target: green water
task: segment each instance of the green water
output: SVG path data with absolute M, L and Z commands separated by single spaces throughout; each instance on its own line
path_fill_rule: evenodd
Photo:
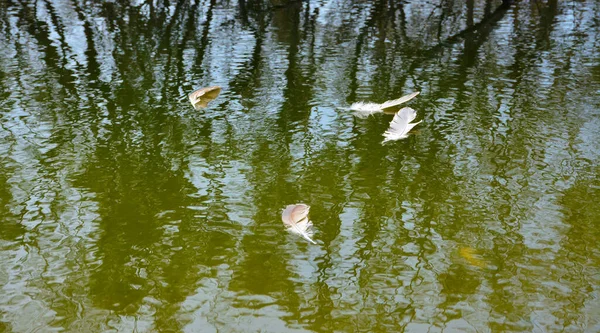
M 258 1 L 161 1 L 0 0 L 0 332 L 600 332 L 600 1 L 518 1 L 507 9 L 498 1 L 309 0 L 271 9 Z M 380 144 L 393 116 L 377 114 L 362 120 L 343 108 L 357 101 L 383 102 L 415 91 L 422 93 L 410 103 L 422 121 L 407 139 Z M 317 246 L 285 231 L 280 214 L 286 205 L 301 202 L 310 205 Z M 223 93 L 204 110 L 195 111 L 185 96 L 196 88 L 220 85 Z

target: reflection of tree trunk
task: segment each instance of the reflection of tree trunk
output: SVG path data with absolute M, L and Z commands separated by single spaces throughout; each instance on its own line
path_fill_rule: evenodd
M 371 8 L 369 18 L 361 28 L 359 35 L 358 35 L 353 57 L 351 62 L 348 75 L 349 77 L 349 88 L 350 92 L 347 98 L 346 97 L 347 102 L 354 102 L 356 99 L 356 92 L 359 86 L 357 76 L 359 69 L 358 67 L 363 46 L 369 30 L 373 27 L 377 20 L 378 15 L 383 11 L 382 9 L 386 7 L 387 0 L 378 0 Z
M 502 0 L 502 6 L 505 7 L 509 7 L 513 2 L 513 0 Z
M 0 239 L 7 241 L 19 241 L 22 236 L 28 231 L 20 222 L 20 216 L 9 209 L 10 206 L 15 204 L 15 200 L 12 193 L 12 184 L 8 181 L 15 173 L 14 167 L 6 166 L 4 160 L 0 159 L 0 216 L 3 216 L 0 220 Z M 9 132 L 2 123 L 0 128 L 7 133 Z M 2 73 L 0 70 L 0 83 L 2 83 Z M 13 134 L 11 133 L 11 141 L 15 140 Z M 8 155 L 8 151 L 3 151 L 3 154 Z M 5 136 L 4 140 L 8 140 Z
M 239 66 L 240 70 L 230 81 L 228 86 L 230 87 L 233 92 L 240 96 L 240 100 L 245 106 L 255 103 L 255 96 L 260 85 L 260 81 L 261 69 L 263 65 L 263 48 L 265 39 L 264 37 L 266 30 L 267 24 L 263 15 L 257 15 L 258 25 L 254 34 L 255 42 L 251 57 Z M 248 16 L 248 12 L 244 9 L 240 8 L 240 14 L 245 22 L 249 25 Z
M 540 29 L 537 30 L 536 41 L 538 51 L 539 50 L 545 50 L 549 48 L 551 44 L 550 40 L 550 36 L 552 32 L 552 26 L 554 22 L 554 19 L 558 13 L 558 5 L 557 0 L 549 0 L 545 7 L 540 10 Z
M 473 24 L 473 16 L 474 4 L 474 0 L 468 0 L 466 1 L 467 11 L 467 21 L 466 23 L 467 27 L 471 27 Z
M 486 0 L 486 2 L 484 8 L 484 17 L 488 17 L 489 16 L 491 12 L 492 4 L 493 0 Z
M 242 25 L 247 25 L 249 21 L 248 18 L 248 11 L 245 0 L 239 0 L 238 5 L 240 16 L 240 20 L 241 18 Z
M 75 76 L 74 72 L 67 69 L 68 60 L 67 59 L 67 54 L 70 50 L 70 47 L 66 41 L 65 33 L 64 32 L 64 28 L 51 2 L 45 0 L 44 2 L 47 9 L 50 17 L 50 21 L 54 29 L 58 35 L 58 40 L 61 53 L 60 62 L 58 69 L 60 74 L 58 78 L 59 83 L 67 89 L 70 93 L 77 94 L 76 89 L 73 83 L 75 80 Z
M 384 97 L 381 97 L 381 100 L 393 98 L 396 98 L 389 93 L 388 89 L 393 76 L 393 69 L 395 65 L 396 53 L 398 51 L 398 47 L 390 48 L 386 46 L 386 41 L 394 37 L 388 37 L 388 32 L 392 32 L 395 31 L 395 15 L 396 7 L 392 5 L 381 8 L 386 12 L 377 15 L 377 21 L 375 25 L 377 27 L 376 36 L 376 40 L 374 50 L 374 57 L 377 67 L 375 74 L 372 79 L 377 92 L 383 93 Z
M 469 35 L 478 31 L 485 28 L 490 27 L 501 20 L 508 9 L 508 6 L 500 5 L 493 13 L 485 17 L 478 23 L 470 26 L 456 34 L 449 37 L 445 40 L 439 44 L 425 50 L 421 51 L 421 53 L 427 55 L 432 56 L 438 52 L 446 46 L 457 42 Z
M 451 10 L 454 4 L 455 3 L 451 0 L 442 0 L 439 6 L 441 9 L 440 18 L 439 16 L 437 34 L 438 42 L 441 38 L 442 32 L 443 31 L 444 21 L 446 18 L 446 13 Z
M 209 43 L 209 38 L 208 38 L 213 15 L 213 11 L 216 4 L 216 0 L 211 0 L 207 11 L 206 18 L 203 28 L 201 37 L 200 38 L 199 46 L 197 50 L 193 68 L 195 72 L 203 72 L 202 68 L 202 64 L 206 51 L 206 49 Z
M 286 79 L 286 83 L 283 93 L 285 99 L 280 112 L 278 122 L 283 133 L 287 137 L 292 133 L 286 129 L 295 121 L 304 121 L 308 119 L 311 109 L 309 102 L 312 98 L 313 92 L 313 81 L 312 74 L 315 70 L 314 63 L 308 63 L 308 72 L 303 68 L 300 53 L 302 38 L 301 26 L 300 23 L 301 19 L 300 12 L 302 8 L 300 5 L 293 5 L 279 10 L 274 17 L 274 21 L 279 24 L 280 32 L 279 38 L 284 38 L 289 42 L 288 55 L 288 67 L 284 74 Z M 310 22 L 303 22 L 308 31 L 311 25 Z M 287 14 L 279 18 L 277 14 Z
M 270 5 L 274 7 L 281 7 L 286 6 L 295 2 L 298 2 L 298 0 L 269 0 Z
M 25 25 L 28 32 L 36 39 L 44 54 L 42 58 L 47 68 L 57 74 L 58 82 L 67 90 L 73 93 L 75 92 L 74 81 L 74 72 L 64 67 L 66 60 L 60 58 L 58 50 L 52 43 L 50 39 L 50 32 L 47 23 L 37 19 L 36 11 L 35 7 L 31 8 L 28 3 L 23 3 L 22 8 L 19 12 L 20 22 Z M 59 31 L 60 27 L 55 27 L 55 30 Z
M 195 34 L 196 20 L 198 8 L 198 4 L 197 2 L 189 8 L 183 8 L 178 19 L 177 16 L 177 9 L 171 22 L 181 22 L 181 29 L 177 29 L 177 34 L 181 34 L 182 36 L 180 41 L 175 43 L 175 52 L 169 52 L 164 71 L 167 81 L 171 81 L 171 84 L 164 86 L 163 93 L 163 97 L 166 101 L 169 95 L 176 96 L 185 75 L 183 54 L 186 47 L 190 42 Z M 172 64 L 177 69 L 173 71 L 169 68 Z M 168 29 L 169 33 L 173 27 L 171 24 Z M 172 72 L 175 79 L 170 79 Z M 170 88 L 172 92 L 166 92 Z M 169 49 L 174 48 L 169 45 Z M 172 45 L 173 43 L 168 44 Z
M 399 22 L 400 30 L 400 36 L 403 38 L 399 40 L 407 41 L 408 39 L 407 32 L 407 26 L 406 28 L 407 22 L 406 17 L 406 13 L 404 9 L 404 4 L 400 1 L 398 5 L 398 10 L 400 18 L 400 24 Z

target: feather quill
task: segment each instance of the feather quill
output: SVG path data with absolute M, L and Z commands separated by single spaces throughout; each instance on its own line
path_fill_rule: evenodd
M 295 204 L 293 205 L 288 205 L 284 210 L 282 214 L 282 220 L 284 224 L 288 231 L 295 233 L 301 236 L 312 243 L 317 244 L 310 238 L 313 234 L 311 228 L 313 223 L 308 219 L 308 215 L 310 207 L 304 204 Z
M 416 111 L 409 107 L 405 107 L 398 111 L 391 122 L 389 129 L 382 135 L 385 137 L 382 143 L 389 141 L 403 139 L 408 137 L 408 132 L 415 126 L 421 122 L 411 123 L 416 117 Z
M 350 110 L 354 110 L 356 115 L 361 118 L 365 118 L 375 113 L 380 113 L 385 112 L 387 113 L 395 111 L 399 106 L 399 105 L 407 102 L 411 100 L 415 97 L 421 93 L 419 92 L 416 92 L 403 96 L 397 99 L 387 101 L 381 104 L 369 102 L 358 102 L 354 103 L 350 106 Z
M 217 98 L 221 91 L 221 87 L 217 86 L 213 86 L 209 87 L 201 88 L 189 94 L 189 99 L 195 110 L 200 110 L 198 109 L 207 107 L 208 103 L 213 100 Z

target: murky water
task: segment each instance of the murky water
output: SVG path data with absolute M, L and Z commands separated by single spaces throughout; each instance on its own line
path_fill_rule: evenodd
M 0 0 L 0 331 L 15 332 L 158 332 L 453 332 L 600 332 L 600 1 L 521 1 L 506 9 L 497 1 L 405 1 L 311 0 L 271 9 L 255 1 L 154 1 Z M 342 108 L 361 100 L 382 102 L 415 91 L 422 93 L 408 105 L 417 110 L 420 123 L 408 139 L 380 144 L 393 116 L 377 114 L 362 120 Z M 281 221 L 282 208 L 297 201 L 310 204 L 317 246 L 286 232 Z M 205 109 L 195 112 L 186 97 L 193 89 L 220 84 L 224 92 Z

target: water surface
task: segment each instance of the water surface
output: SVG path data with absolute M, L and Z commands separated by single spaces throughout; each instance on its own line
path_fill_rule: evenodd
M 9 332 L 335 332 L 600 332 L 600 3 L 596 1 L 519 1 L 507 9 L 498 1 L 408 1 L 308 0 L 271 9 L 259 1 L 151 1 L 12 0 L 0 2 L 0 312 L 0 329 Z M 422 93 L 410 103 L 422 121 L 408 139 L 381 145 L 392 116 L 379 114 L 360 120 L 342 108 L 361 100 L 381 102 L 415 91 Z M 285 232 L 280 216 L 285 205 L 299 202 L 310 204 L 317 246 Z M 196 112 L 185 97 L 192 90 L 220 84 L 224 92 L 205 109 Z

